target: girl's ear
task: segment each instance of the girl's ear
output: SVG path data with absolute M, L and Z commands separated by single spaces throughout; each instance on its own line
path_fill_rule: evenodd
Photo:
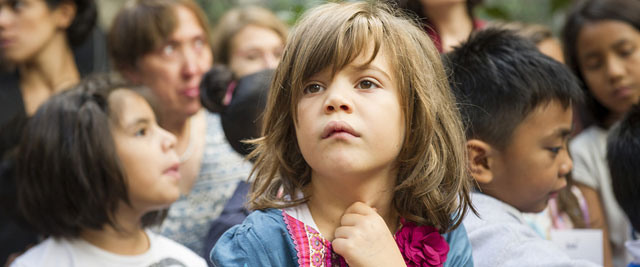
M 466 145 L 468 153 L 469 167 L 472 177 L 480 184 L 487 184 L 491 182 L 493 178 L 490 161 L 492 160 L 491 153 L 492 147 L 485 142 L 476 139 L 472 139 L 467 141 Z
M 56 26 L 60 29 L 67 29 L 71 24 L 76 16 L 77 8 L 73 1 L 61 1 L 58 5 L 53 11 L 54 13 Z

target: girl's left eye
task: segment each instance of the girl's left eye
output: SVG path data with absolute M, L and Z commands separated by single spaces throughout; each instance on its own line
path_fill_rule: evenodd
M 137 130 L 134 135 L 137 137 L 145 136 L 147 134 L 147 130 L 146 128 L 142 128 L 138 130 Z
M 205 45 L 205 41 L 201 39 L 197 39 L 194 41 L 194 45 L 196 49 L 200 49 L 204 47 Z
M 357 88 L 360 89 L 371 89 L 378 88 L 377 84 L 369 80 L 363 80 L 359 82 Z

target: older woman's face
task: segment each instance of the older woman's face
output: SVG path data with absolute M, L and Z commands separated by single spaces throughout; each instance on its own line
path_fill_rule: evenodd
M 205 31 L 191 10 L 182 6 L 175 7 L 175 13 L 178 24 L 164 45 L 158 50 L 143 56 L 137 63 L 136 69 L 128 77 L 135 82 L 143 84 L 151 89 L 159 101 L 159 107 L 162 114 L 169 114 L 173 116 L 181 116 L 188 117 L 198 112 L 201 107 L 199 96 L 199 86 L 205 72 L 209 70 L 212 64 L 212 55 Z
M 248 25 L 241 30 L 230 39 L 231 45 L 231 56 L 229 62 L 229 66 L 236 77 L 241 77 L 267 69 L 275 69 L 280 61 L 284 46 L 284 42 L 281 36 L 271 29 L 254 25 Z
M 50 9 L 44 0 L 0 0 L 0 53 L 4 58 L 10 62 L 19 64 L 32 60 L 42 52 L 44 52 L 49 44 L 57 38 L 66 38 L 65 30 L 71 23 L 75 14 L 75 8 L 73 4 L 66 2 L 60 3 L 57 7 Z

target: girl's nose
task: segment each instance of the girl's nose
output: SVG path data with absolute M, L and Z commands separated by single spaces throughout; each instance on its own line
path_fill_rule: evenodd
M 613 56 L 608 59 L 606 64 L 608 77 L 612 81 L 610 82 L 615 82 L 621 78 L 625 76 L 625 70 L 624 59 L 619 58 L 614 56 Z
M 264 62 L 263 62 L 265 69 L 275 69 L 279 63 L 280 58 L 276 57 L 275 55 L 271 53 L 267 53 L 264 58 Z
M 168 151 L 175 148 L 177 141 L 177 140 L 176 136 L 169 132 L 158 126 L 161 137 L 161 142 L 163 151 Z
M 342 91 L 338 88 L 334 88 L 332 89 L 328 89 L 328 95 L 325 103 L 324 110 L 326 114 L 328 114 L 339 111 L 343 111 L 347 113 L 353 113 L 353 105 L 344 94 L 346 93 Z

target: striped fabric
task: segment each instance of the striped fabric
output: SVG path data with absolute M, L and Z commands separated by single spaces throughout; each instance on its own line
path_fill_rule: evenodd
M 303 267 L 312 266 L 314 267 L 319 266 L 329 267 L 331 266 L 344 267 L 348 266 L 343 257 L 333 252 L 331 247 L 331 243 L 322 237 L 320 233 L 315 229 L 294 218 L 283 211 L 283 218 L 289 232 L 294 242 L 297 253 L 299 266 Z

